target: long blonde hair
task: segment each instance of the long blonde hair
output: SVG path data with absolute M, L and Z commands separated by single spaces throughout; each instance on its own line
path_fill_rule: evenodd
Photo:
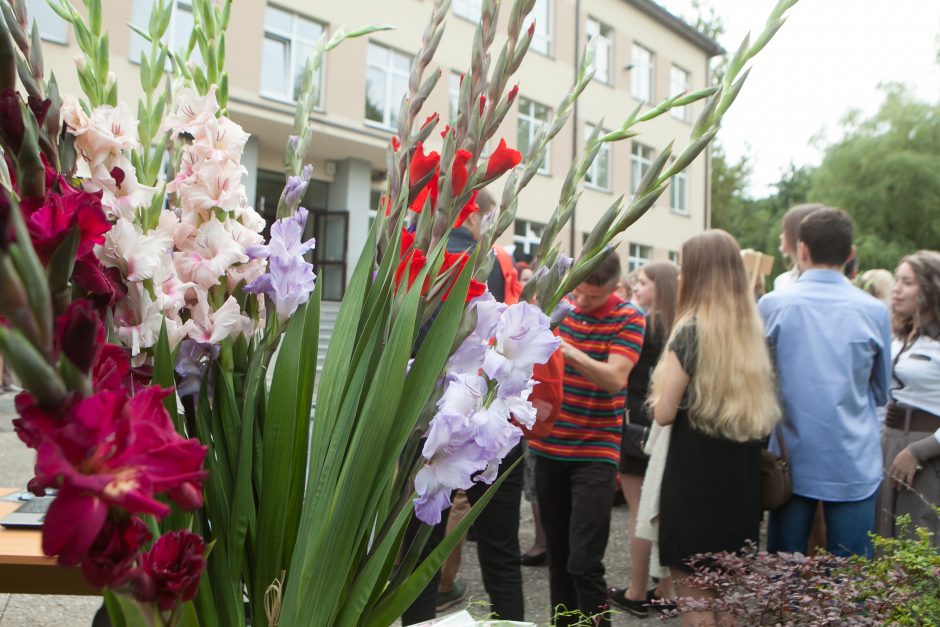
M 735 441 L 745 442 L 766 437 L 781 417 L 769 351 L 766 344 L 762 324 L 749 287 L 737 243 L 731 235 L 721 230 L 710 230 L 687 241 L 683 246 L 677 317 L 670 340 L 687 325 L 695 325 L 697 340 L 694 371 L 686 397 L 690 423 L 700 431 Z M 652 374 L 652 385 L 649 404 L 653 406 L 662 396 L 664 369 L 662 358 Z

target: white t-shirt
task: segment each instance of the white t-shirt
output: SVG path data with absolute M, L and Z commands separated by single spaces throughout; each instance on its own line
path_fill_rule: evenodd
M 906 351 L 897 358 L 903 346 L 902 342 L 896 339 L 892 345 L 892 352 L 896 362 L 890 395 L 892 399 L 898 403 L 940 416 L 940 341 L 926 336 L 921 336 L 916 339 Z M 934 435 L 940 442 L 940 428 Z

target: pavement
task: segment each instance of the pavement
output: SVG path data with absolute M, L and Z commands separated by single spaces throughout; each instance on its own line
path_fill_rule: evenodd
M 101 602 L 99 597 L 0 594 L 0 627 L 88 627 Z M 21 443 L 13 431 L 12 420 L 15 415 L 12 394 L 0 395 L 0 486 L 24 486 L 31 477 L 35 454 Z M 610 539 L 605 557 L 608 585 L 624 586 L 629 578 L 628 509 L 624 506 L 614 508 Z M 547 625 L 549 614 L 548 569 L 544 567 L 523 567 L 524 584 L 527 619 L 539 625 Z M 480 573 L 475 543 L 467 542 L 464 548 L 461 570 L 458 577 L 467 583 L 470 603 L 476 608 L 487 599 Z M 531 509 L 523 500 L 520 542 L 523 552 L 531 545 L 534 537 Z M 645 624 L 658 625 L 661 621 L 657 618 L 638 619 L 626 614 L 614 615 L 613 624 L 617 627 L 633 627 Z

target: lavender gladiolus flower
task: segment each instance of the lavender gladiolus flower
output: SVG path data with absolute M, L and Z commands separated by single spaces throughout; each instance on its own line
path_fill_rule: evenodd
M 554 351 L 560 346 L 561 340 L 550 332 L 550 320 L 540 309 L 527 303 L 520 303 L 507 309 L 500 319 L 496 332 L 496 343 L 495 350 L 488 351 L 482 368 L 487 375 L 499 383 L 501 391 L 508 395 L 518 394 L 526 387 L 531 376 L 533 366 L 538 363 L 546 363 Z
M 568 271 L 571 267 L 574 261 L 572 257 L 569 257 L 563 254 L 561 254 L 556 262 L 558 267 L 560 276 L 564 276 Z
M 220 351 L 220 345 L 204 343 L 187 338 L 180 343 L 178 356 L 175 371 L 182 378 L 177 386 L 177 393 L 182 397 L 198 394 L 200 390 L 202 380 L 206 373 L 209 364 L 217 359 Z M 209 391 L 210 397 L 212 392 L 210 387 Z
M 570 301 L 563 299 L 558 304 L 553 311 L 550 317 L 550 324 L 554 327 L 561 323 L 569 314 L 575 310 L 575 306 Z
M 274 302 L 279 318 L 283 321 L 293 314 L 301 304 L 306 303 L 315 286 L 316 276 L 313 271 L 313 266 L 304 260 L 303 255 L 315 247 L 314 239 L 303 241 L 303 234 L 308 214 L 307 210 L 301 207 L 292 216 L 278 220 L 271 228 L 271 236 L 268 245 L 251 247 L 247 252 L 252 258 L 268 258 L 268 271 L 243 289 L 248 293 L 264 293 Z

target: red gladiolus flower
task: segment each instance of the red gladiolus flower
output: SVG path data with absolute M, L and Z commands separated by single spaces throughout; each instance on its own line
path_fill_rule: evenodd
M 0 92 L 0 138 L 12 148 L 14 154 L 19 152 L 25 130 L 20 104 L 21 100 L 19 95 L 13 88 L 8 88 Z
M 425 155 L 422 142 L 418 142 L 409 165 L 409 183 L 412 188 L 428 175 L 439 167 L 440 155 L 435 150 Z
M 57 317 L 55 342 L 58 349 L 83 373 L 88 372 L 95 361 L 101 348 L 105 341 L 104 326 L 97 312 L 90 301 L 85 299 L 79 299 L 71 303 L 63 314 Z
M 476 202 L 478 191 L 474 191 L 468 203 L 464 205 L 454 224 L 454 228 L 459 228 L 472 213 L 477 212 L 479 208 Z
M 192 600 L 196 595 L 201 575 L 206 563 L 205 554 L 205 543 L 202 537 L 188 531 L 174 531 L 161 536 L 154 544 L 150 552 L 141 556 L 141 567 L 134 584 L 134 592 L 137 599 L 144 602 L 156 602 L 160 611 L 169 611 L 176 607 L 179 603 Z
M 403 278 L 407 275 L 406 288 L 410 290 L 427 261 L 425 254 L 419 250 L 412 250 L 401 259 L 394 278 L 396 286 L 400 286 Z M 422 292 L 426 291 L 427 283 L 422 287 Z
M 135 563 L 141 548 L 152 537 L 148 528 L 137 516 L 119 519 L 108 519 L 81 564 L 82 571 L 87 580 L 95 587 L 118 587 L 127 581 L 134 572 Z
M 70 408 L 58 429 L 41 440 L 37 448 L 36 476 L 32 485 L 38 489 L 57 487 L 59 491 L 46 516 L 43 531 L 43 551 L 49 555 L 58 555 L 60 564 L 77 564 L 86 554 L 101 530 L 110 507 L 119 507 L 131 513 L 148 513 L 160 518 L 169 513 L 170 507 L 154 497 L 164 492 L 184 508 L 198 505 L 191 496 L 199 490 L 207 473 L 202 468 L 206 448 L 195 439 L 185 440 L 176 431 L 161 400 L 171 392 L 154 386 L 143 389 L 130 399 L 124 391 L 105 390 L 78 401 Z M 31 433 L 43 433 L 43 427 L 24 414 L 17 425 L 18 431 L 32 429 Z
M 468 178 L 467 163 L 473 155 L 465 149 L 461 149 L 456 152 L 452 168 L 451 181 L 453 197 L 459 196 L 462 192 L 467 182 Z
M 104 235 L 112 228 L 101 207 L 101 193 L 76 192 L 62 195 L 51 193 L 47 194 L 42 205 L 29 215 L 28 224 L 31 237 L 38 254 L 44 263 L 48 261 L 57 248 L 65 239 L 70 229 L 77 224 L 80 234 L 76 258 L 81 257 L 91 252 L 96 244 L 103 244 L 105 240 Z M 32 204 L 24 200 L 24 207 L 28 208 Z
M 411 210 L 417 213 L 422 213 L 426 200 L 430 199 L 430 206 L 432 210 L 436 207 L 439 194 L 438 189 L 438 181 L 435 175 L 428 183 L 417 195 L 413 200 L 410 206 Z
M 452 127 L 449 125 L 445 125 L 445 128 L 441 131 L 441 135 L 442 139 L 446 139 L 447 134 L 452 131 Z
M 37 122 L 37 125 L 41 127 L 44 122 L 49 109 L 51 105 L 51 99 L 40 99 L 30 95 L 27 99 L 27 103 Z
M 497 148 L 491 155 L 488 161 L 484 179 L 489 179 L 496 178 L 520 163 L 522 158 L 521 152 L 507 147 L 505 139 L 501 139 Z
M 468 293 L 466 299 L 466 303 L 482 295 L 486 292 L 487 288 L 486 284 L 471 278 Z
M 397 136 L 398 135 L 393 135 L 391 139 L 391 144 L 394 152 L 397 152 L 401 146 L 401 142 Z

